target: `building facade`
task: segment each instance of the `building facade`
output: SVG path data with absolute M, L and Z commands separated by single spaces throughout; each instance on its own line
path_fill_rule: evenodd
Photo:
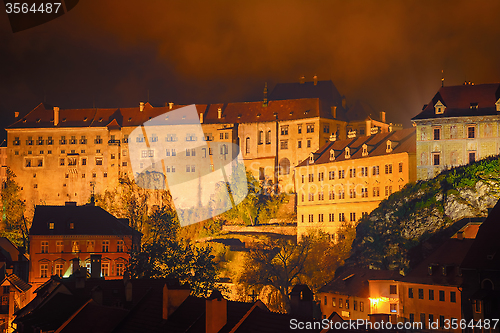
M 500 150 L 500 84 L 495 84 L 466 84 L 458 86 L 441 87 L 430 103 L 424 106 L 422 111 L 411 120 L 417 130 L 416 140 L 417 144 L 417 179 L 430 179 L 443 170 L 456 166 L 467 164 L 486 157 L 499 154 Z
M 30 205 L 47 204 L 62 204 L 67 201 L 75 201 L 79 204 L 85 204 L 93 192 L 100 193 L 108 189 L 114 189 L 120 177 L 132 178 L 139 172 L 131 168 L 129 142 L 165 142 L 172 138 L 165 137 L 159 133 L 151 133 L 148 139 L 137 137 L 129 138 L 132 132 L 149 120 L 182 107 L 169 102 L 165 107 L 154 107 L 148 103 L 140 103 L 137 108 L 83 109 L 65 109 L 49 106 L 42 103 L 26 115 L 7 128 L 7 164 L 15 173 L 24 198 Z M 234 144 L 239 146 L 247 169 L 258 179 L 278 182 L 284 191 L 294 191 L 293 172 L 294 166 L 327 142 L 332 134 L 337 138 L 347 138 L 348 125 L 371 116 L 362 114 L 359 107 L 353 108 L 352 118 L 345 108 L 345 102 L 331 81 L 309 82 L 277 85 L 269 100 L 254 102 L 195 105 L 204 134 L 202 138 L 194 138 L 190 136 L 176 138 L 180 140 L 197 140 L 202 147 L 206 144 Z M 157 160 L 171 156 L 172 152 L 150 149 L 145 153 L 143 169 L 147 169 L 151 152 Z M 363 122 L 365 130 L 386 131 L 390 127 L 383 122 Z M 187 168 L 183 168 L 176 173 L 185 173 Z
M 136 250 L 140 245 L 141 234 L 131 228 L 128 224 L 128 220 L 118 219 L 99 207 L 91 205 L 78 206 L 73 202 L 69 202 L 64 206 L 37 206 L 29 234 L 30 246 L 30 258 L 29 281 L 36 288 L 45 282 L 53 275 L 64 277 L 71 275 L 76 264 L 72 261 L 76 260 L 79 266 L 86 267 L 88 272 L 92 274 L 91 255 L 101 255 L 101 276 L 106 279 L 122 279 L 130 258 L 130 253 L 135 246 Z
M 398 131 L 329 142 L 297 166 L 295 171 L 297 194 L 297 231 L 298 237 L 318 229 L 333 235 L 347 223 L 353 224 L 377 207 L 381 201 L 400 189 L 408 183 L 416 181 L 415 168 L 415 129 L 406 129 Z

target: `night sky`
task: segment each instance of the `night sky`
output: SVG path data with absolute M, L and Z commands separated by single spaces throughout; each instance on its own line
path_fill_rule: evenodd
M 277 82 L 297 82 L 302 74 L 310 82 L 315 74 L 321 80 L 331 79 L 341 93 L 346 95 L 348 105 L 360 98 L 378 111 L 387 111 L 388 120 L 411 126 L 409 119 L 418 113 L 424 104 L 429 102 L 441 85 L 441 70 L 444 70 L 445 85 L 462 84 L 464 80 L 480 83 L 500 82 L 500 1 L 406 1 L 183 1 L 150 0 L 146 1 L 106 0 L 94 1 L 82 0 L 75 8 L 61 17 L 46 24 L 13 34 L 2 3 L 0 15 L 0 126 L 5 127 L 13 121 L 15 110 L 24 115 L 42 101 L 64 108 L 113 107 L 131 107 L 149 99 L 154 106 L 172 102 L 185 104 L 261 100 L 265 81 L 272 88 Z

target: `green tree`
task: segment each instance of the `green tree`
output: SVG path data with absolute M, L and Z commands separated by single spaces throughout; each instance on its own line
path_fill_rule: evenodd
M 218 273 L 218 266 L 212 253 L 212 249 L 208 246 L 198 246 L 187 240 L 179 238 L 178 234 L 180 228 L 178 220 L 173 210 L 165 206 L 152 213 L 146 221 L 146 235 L 140 251 L 132 254 L 131 262 L 127 274 L 131 277 L 139 278 L 143 277 L 150 278 L 160 277 L 177 278 L 182 282 L 190 283 L 193 294 L 207 296 L 215 286 Z
M 9 238 L 14 243 L 19 246 L 23 246 L 26 248 L 28 245 L 28 235 L 30 223 L 25 219 L 24 215 L 26 207 L 24 202 L 20 197 L 20 188 L 15 180 L 16 176 L 13 171 L 7 168 L 6 179 L 2 185 L 1 191 L 2 209 L 2 217 L 1 236 Z
M 289 294 L 294 284 L 308 284 L 315 292 L 334 277 L 335 271 L 349 255 L 351 244 L 355 234 L 354 227 L 345 227 L 338 232 L 343 236 L 335 243 L 331 241 L 329 235 L 321 233 L 311 234 L 303 237 L 298 243 L 285 238 L 269 239 L 260 246 L 250 250 L 246 257 L 239 281 L 246 291 L 255 288 L 260 290 L 264 287 L 270 287 L 272 291 L 268 296 L 268 305 L 275 310 L 288 313 L 290 306 Z

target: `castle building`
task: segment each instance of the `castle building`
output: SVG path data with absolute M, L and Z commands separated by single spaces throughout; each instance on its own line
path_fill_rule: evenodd
M 48 280 L 53 275 L 68 277 L 73 271 L 81 266 L 86 267 L 91 276 L 98 274 L 97 278 L 114 279 L 122 279 L 130 258 L 130 253 L 135 246 L 136 250 L 140 245 L 141 234 L 133 229 L 128 224 L 128 220 L 118 219 L 99 207 L 93 205 L 77 206 L 75 202 L 68 202 L 63 206 L 36 206 L 32 225 L 29 232 L 30 254 L 29 282 L 36 288 Z M 91 260 L 92 255 L 96 258 Z
M 148 103 L 141 103 L 137 108 L 81 109 L 64 109 L 41 104 L 6 129 L 8 138 L 7 153 L 8 165 L 15 173 L 24 198 L 28 204 L 62 204 L 67 201 L 75 201 L 79 204 L 85 204 L 93 192 L 100 193 L 108 189 L 114 189 L 120 177 L 134 178 L 141 170 L 133 170 L 131 164 L 129 142 L 145 142 L 145 137 L 129 137 L 133 131 L 149 120 L 181 107 L 170 102 L 163 107 L 154 107 Z M 161 133 L 150 133 L 147 142 L 166 142 L 174 140 L 199 142 L 200 146 L 195 153 L 198 157 L 205 145 L 230 144 L 239 145 L 247 169 L 259 180 L 269 180 L 280 185 L 283 191 L 294 192 L 293 169 L 298 163 L 327 142 L 332 134 L 338 139 L 347 138 L 348 130 L 354 133 L 353 126 L 363 127 L 363 131 L 388 131 L 391 124 L 386 124 L 384 113 L 381 120 L 367 113 L 365 108 L 355 105 L 352 113 L 346 110 L 345 102 L 331 81 L 316 81 L 312 82 L 277 84 L 268 101 L 266 89 L 264 101 L 215 104 L 197 104 L 196 109 L 204 133 L 203 137 L 186 136 L 180 137 L 166 136 Z M 172 155 L 171 151 L 149 150 L 140 152 L 144 162 L 143 169 L 147 169 L 149 158 L 160 159 Z M 174 169 L 179 175 L 188 172 L 186 168 Z M 219 150 L 214 149 L 213 154 L 222 154 Z
M 425 105 L 420 113 L 411 120 L 417 129 L 417 178 L 425 180 L 433 177 L 441 171 L 455 166 L 464 165 L 489 156 L 498 154 L 500 150 L 500 84 L 480 84 L 476 85 L 468 83 L 460 86 L 441 87 L 429 104 Z
M 368 214 L 378 206 L 380 202 L 402 188 L 408 183 L 416 181 L 415 168 L 415 130 L 411 128 L 402 130 L 343 140 L 331 141 L 313 153 L 296 167 L 295 172 L 297 195 L 297 234 L 299 238 L 303 235 L 318 229 L 334 236 L 339 228 L 348 223 L 354 224 L 362 217 Z

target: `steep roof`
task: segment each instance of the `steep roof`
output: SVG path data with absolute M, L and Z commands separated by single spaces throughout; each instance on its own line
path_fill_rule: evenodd
M 462 282 L 462 278 L 459 274 L 459 267 L 474 241 L 474 239 L 467 238 L 460 240 L 456 238 L 450 238 L 443 243 L 440 247 L 416 266 L 411 272 L 401 279 L 401 281 L 425 284 L 434 285 L 439 285 L 460 286 Z M 432 267 L 430 272 L 429 267 Z
M 346 114 L 347 117 L 350 122 L 359 121 L 369 120 L 370 119 L 379 120 L 379 116 L 370 105 L 362 101 L 356 100 L 353 106 L 349 108 Z
M 54 127 L 54 111 L 45 104 L 41 103 L 26 115 L 11 125 L 6 129 L 29 128 L 60 128 L 77 127 L 118 129 L 122 127 L 134 127 L 139 126 L 151 119 L 186 105 L 175 105 L 171 107 L 154 107 L 147 102 L 141 112 L 139 107 L 129 108 L 59 109 L 59 123 Z M 280 121 L 312 118 L 319 117 L 333 119 L 330 108 L 319 98 L 298 98 L 283 100 L 269 101 L 267 106 L 263 106 L 262 101 L 254 102 L 223 103 L 217 104 L 196 104 L 198 115 L 203 114 L 203 124 L 232 124 L 275 121 L 275 114 Z M 219 118 L 218 112 L 221 108 L 221 117 Z
M 12 261 L 18 261 L 20 253 L 18 249 L 8 238 L 4 237 L 0 237 L 0 258 L 3 257 L 7 260 Z
M 411 120 L 429 119 L 434 118 L 461 117 L 466 116 L 494 115 L 498 114 L 495 103 L 500 99 L 500 83 L 493 83 L 491 84 L 466 85 L 454 86 L 449 86 L 441 87 L 437 93 L 432 99 L 429 104 L 425 105 L 422 111 Z M 435 114 L 434 107 L 439 100 L 446 107 L 443 114 Z M 477 108 L 471 108 L 472 105 L 477 105 Z
M 31 285 L 25 282 L 15 274 L 11 274 L 5 277 L 5 278 L 0 284 L 2 284 L 6 281 L 7 281 L 13 286 L 21 292 L 25 292 L 29 290 L 31 287 Z
M 32 225 L 30 231 L 30 235 L 130 235 L 139 233 L 100 207 L 91 205 L 85 205 L 83 206 L 36 206 Z M 54 229 L 49 229 L 49 223 L 54 223 Z M 73 228 L 70 227 L 73 222 Z
M 383 270 L 376 270 L 365 268 L 361 268 L 351 267 L 353 268 L 348 268 L 338 276 L 321 288 L 320 288 L 318 292 L 327 293 L 334 293 L 344 295 L 349 295 L 366 298 L 369 298 L 369 280 L 396 280 L 401 278 L 401 276 L 397 271 Z
M 370 136 L 363 136 L 351 139 L 331 141 L 318 149 L 314 154 L 314 164 L 332 163 L 332 162 L 345 161 L 345 150 L 348 146 L 350 150 L 350 156 L 349 160 L 365 158 L 392 154 L 405 153 L 416 153 L 416 139 L 415 128 L 410 128 L 386 133 L 381 133 Z M 309 158 L 298 164 L 298 167 L 310 165 Z M 386 144 L 389 139 L 391 141 L 392 151 L 388 152 Z M 363 145 L 367 145 L 368 156 L 363 156 Z M 333 150 L 335 158 L 334 161 L 330 161 L 330 151 Z
M 474 241 L 463 261 L 461 267 L 464 269 L 490 270 L 499 271 L 500 269 L 500 243 L 497 238 L 500 234 L 500 201 L 498 201 L 485 220 L 481 225 Z
M 342 106 L 342 97 L 337 89 L 331 80 L 326 80 L 324 81 L 317 81 L 316 85 L 312 82 L 306 82 L 302 83 L 298 82 L 286 83 L 277 83 L 269 96 L 269 100 L 281 100 L 311 98 L 316 98 L 320 100 L 326 112 L 328 112 L 332 106 L 337 106 L 337 119 L 342 120 L 347 120 L 344 109 Z

